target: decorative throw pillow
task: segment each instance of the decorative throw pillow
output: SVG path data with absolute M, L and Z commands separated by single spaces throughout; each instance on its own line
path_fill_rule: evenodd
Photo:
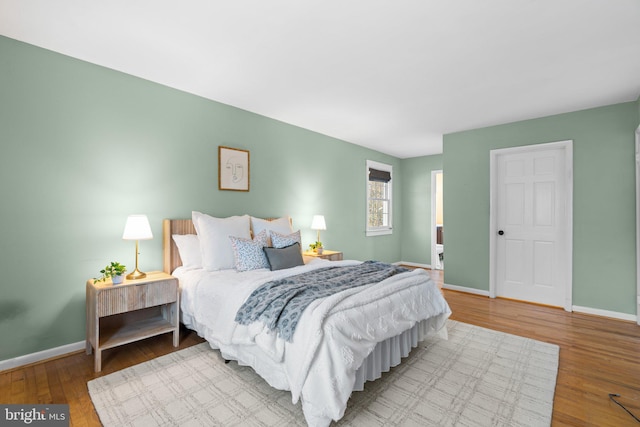
M 271 240 L 271 245 L 275 248 L 284 248 L 292 245 L 297 243 L 301 246 L 301 236 L 299 230 L 295 232 L 287 235 L 286 235 L 273 231 L 270 232 Z
M 293 232 L 291 225 L 291 220 L 289 216 L 285 216 L 274 220 L 269 220 L 253 217 L 251 217 L 251 223 L 252 231 L 254 236 L 260 233 L 261 231 L 266 230 L 268 238 L 268 246 L 272 246 L 271 241 L 270 235 L 269 235 L 271 231 L 281 233 L 279 234 L 287 235 Z
M 265 247 L 263 249 L 268 261 L 270 270 L 274 271 L 293 267 L 303 265 L 304 263 L 301 252 L 301 248 L 300 244 L 296 242 L 294 244 L 284 248 Z
M 236 271 L 246 271 L 270 267 L 263 249 L 267 244 L 267 234 L 266 230 L 262 230 L 259 234 L 255 236 L 253 240 L 240 238 L 229 236 L 230 241 L 234 252 L 235 265 Z
M 247 215 L 224 218 L 218 218 L 214 217 L 194 211 L 192 217 L 200 242 L 200 248 L 202 256 L 202 265 L 204 269 L 211 271 L 234 268 L 234 254 L 228 237 L 231 236 L 247 239 L 251 239 L 250 232 L 250 217 Z
M 172 237 L 177 247 L 182 263 L 182 267 L 193 269 L 202 268 L 202 257 L 200 249 L 200 242 L 198 236 L 194 234 L 177 235 L 175 233 Z

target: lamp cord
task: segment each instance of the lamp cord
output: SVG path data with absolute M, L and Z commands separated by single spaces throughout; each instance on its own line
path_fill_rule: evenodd
M 640 423 L 640 419 L 637 417 L 623 405 L 615 399 L 613 398 L 616 397 L 620 397 L 620 395 L 618 394 L 613 393 L 609 393 L 609 397 L 612 401 L 618 405 L 623 409 L 630 415 L 638 422 Z

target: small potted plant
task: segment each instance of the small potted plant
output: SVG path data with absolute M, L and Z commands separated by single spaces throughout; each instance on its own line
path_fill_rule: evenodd
M 107 279 L 107 278 L 111 278 L 113 284 L 119 284 L 123 283 L 124 279 L 124 274 L 126 271 L 126 266 L 121 264 L 118 262 L 112 262 L 100 271 L 102 277 L 93 279 L 96 282 L 103 281 Z
M 310 249 L 314 252 L 315 252 L 319 255 L 321 255 L 323 253 L 323 249 L 322 242 L 318 241 L 316 241 L 316 242 L 309 245 Z

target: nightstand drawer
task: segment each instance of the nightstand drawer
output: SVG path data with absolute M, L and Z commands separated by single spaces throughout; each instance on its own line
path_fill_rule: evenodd
M 100 317 L 132 311 L 174 302 L 177 300 L 177 285 L 175 280 L 164 281 L 134 285 L 120 285 L 120 287 L 115 286 L 99 293 L 97 297 L 97 315 Z

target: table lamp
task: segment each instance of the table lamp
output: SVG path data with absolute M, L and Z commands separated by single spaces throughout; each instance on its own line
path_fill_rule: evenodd
M 152 233 L 148 219 L 146 215 L 129 215 L 126 222 L 123 237 L 124 240 L 136 240 L 135 270 L 126 276 L 127 279 L 140 279 L 146 277 L 146 273 L 142 272 L 138 269 L 139 240 L 148 240 L 153 238 Z
M 326 230 L 326 225 L 325 220 L 323 215 L 314 215 L 312 220 L 311 229 L 313 230 L 317 230 L 317 242 L 320 242 L 320 231 L 322 230 Z

